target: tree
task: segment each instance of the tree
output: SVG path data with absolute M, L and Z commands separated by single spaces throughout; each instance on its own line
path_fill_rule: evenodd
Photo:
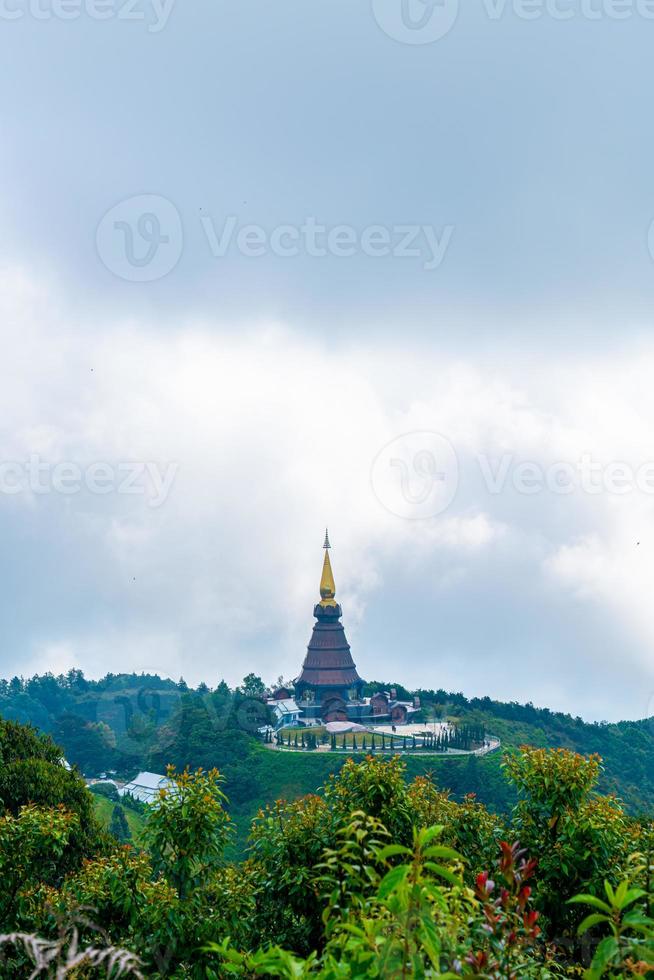
M 260 698 L 264 696 L 266 691 L 266 687 L 262 679 L 253 673 L 250 673 L 244 677 L 240 690 L 245 697 L 256 698 Z
M 45 808 L 64 807 L 66 811 L 75 815 L 66 844 L 58 859 L 60 874 L 77 866 L 83 858 L 95 853 L 101 842 L 101 831 L 94 814 L 93 798 L 77 771 L 67 771 L 62 764 L 62 750 L 50 737 L 38 735 L 31 727 L 0 719 L 0 759 L 4 760 L 0 768 L 0 812 L 17 817 L 24 805 L 33 804 Z
M 325 797 L 338 819 L 347 820 L 357 810 L 381 821 L 399 843 L 410 840 L 412 820 L 407 794 L 407 786 L 404 779 L 406 765 L 397 757 L 387 759 L 377 756 L 370 756 L 357 763 L 351 758 L 347 759 L 339 773 L 331 776 L 325 786 Z
M 113 731 L 104 722 L 92 723 L 72 713 L 66 713 L 60 716 L 53 735 L 62 745 L 69 763 L 79 766 L 82 772 L 92 775 L 115 767 L 117 762 L 116 737 Z
M 0 818 L 0 874 L 3 884 L 0 894 L 0 923 L 3 929 L 14 928 L 23 890 L 27 891 L 38 881 L 51 883 L 57 880 L 61 866 L 61 860 L 74 829 L 79 822 L 77 815 L 68 811 L 64 807 L 46 808 L 33 805 L 22 806 L 17 816 L 7 814 Z
M 229 687 L 225 681 L 222 678 L 215 690 L 214 694 L 217 698 L 221 699 L 226 702 L 231 700 L 232 693 Z
M 85 678 L 82 670 L 74 668 L 71 668 L 66 675 L 67 686 L 73 691 L 81 693 L 88 689 L 88 682 Z
M 210 870 L 220 862 L 229 836 L 229 817 L 225 810 L 226 797 L 222 790 L 223 778 L 217 770 L 191 772 L 187 769 L 178 774 L 173 767 L 168 767 L 168 776 L 172 781 L 172 787 L 160 790 L 156 803 L 152 805 L 144 833 L 144 838 L 151 851 L 155 870 L 162 871 L 183 902 L 193 888 L 204 882 Z
M 552 750 L 523 747 L 517 755 L 508 756 L 504 764 L 508 777 L 518 790 L 519 800 L 513 815 L 513 832 L 530 855 L 538 859 L 535 901 L 555 935 L 562 935 L 578 924 L 578 914 L 564 903 L 582 888 L 592 891 L 600 890 L 607 869 L 611 868 L 614 874 L 625 867 L 630 852 L 636 850 L 637 827 L 629 821 L 617 800 L 594 793 L 601 769 L 601 759 L 596 755 L 584 757 L 564 749 Z
M 148 809 L 144 841 L 150 853 L 107 839 L 77 867 L 64 863 L 81 820 L 79 814 L 55 802 L 56 788 L 46 766 L 78 779 L 47 759 L 58 747 L 21 726 L 0 725 L 0 745 L 10 762 L 0 770 L 8 794 L 48 791 L 53 802 L 0 813 L 0 918 L 7 930 L 0 974 L 19 977 L 34 971 L 24 957 L 45 949 L 75 921 L 74 949 L 128 947 L 142 959 L 144 974 L 153 978 L 284 977 L 288 980 L 361 980 L 369 976 L 424 980 L 428 977 L 483 977 L 487 980 L 550 980 L 583 975 L 572 932 L 592 929 L 596 951 L 587 980 L 649 976 L 654 962 L 653 878 L 654 823 L 627 818 L 619 803 L 594 792 L 601 760 L 558 751 L 526 749 L 506 763 L 520 796 L 511 825 L 505 825 L 469 795 L 459 804 L 423 775 L 406 784 L 407 764 L 397 757 L 349 759 L 318 794 L 266 807 L 254 821 L 247 858 L 236 864 L 223 861 L 230 825 L 219 773 L 168 770 L 173 782 Z M 38 767 L 20 784 L 17 767 L 28 761 Z M 579 924 L 579 903 L 588 904 L 593 912 Z M 573 886 L 584 891 L 570 902 L 564 900 Z M 101 962 L 85 962 L 83 976 Z M 310 730 L 303 741 L 311 748 L 315 740 Z M 529 852 L 515 841 L 519 832 Z M 121 823 L 118 806 L 111 822 Z
M 125 813 L 121 805 L 117 804 L 113 808 L 109 831 L 119 842 L 124 843 L 131 841 L 132 835 L 126 817 Z
M 525 862 L 517 848 L 504 844 L 497 874 L 502 883 L 496 898 L 489 872 L 478 876 L 474 898 L 467 898 L 459 873 L 463 856 L 439 842 L 439 826 L 413 832 L 410 847 L 386 842 L 386 828 L 362 814 L 354 814 L 351 823 L 340 831 L 337 847 L 325 852 L 323 883 L 329 891 L 324 915 L 326 944 L 304 960 L 279 947 L 261 948 L 252 954 L 240 955 L 225 943 L 212 947 L 239 976 L 332 979 L 337 978 L 391 977 L 403 980 L 476 975 L 491 980 L 549 980 L 556 975 L 546 967 L 539 940 L 538 913 L 529 907 L 530 881 L 534 863 Z
M 320 864 L 324 849 L 336 843 L 335 815 L 323 798 L 312 794 L 290 803 L 279 801 L 261 811 L 252 825 L 250 854 L 253 864 L 253 884 L 256 913 L 252 919 L 253 935 L 258 936 L 257 945 L 269 942 L 280 942 L 298 952 L 308 953 L 322 940 L 321 907 L 316 882 L 321 873 Z

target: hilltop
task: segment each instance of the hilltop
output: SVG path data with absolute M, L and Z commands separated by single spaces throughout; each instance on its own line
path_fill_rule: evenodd
M 345 757 L 325 752 L 288 753 L 272 751 L 255 738 L 256 729 L 268 719 L 265 704 L 259 700 L 265 685 L 250 674 L 241 687 L 233 691 L 222 681 L 213 690 L 202 684 L 194 691 L 185 684 L 150 674 L 110 674 L 98 681 L 87 680 L 79 670 L 57 677 L 49 675 L 0 682 L 0 717 L 30 724 L 51 735 L 65 750 L 66 758 L 89 777 L 112 771 L 126 779 L 142 768 L 163 772 L 166 765 L 217 767 L 224 773 L 241 844 L 250 820 L 259 807 L 281 797 L 289 800 L 316 790 L 332 772 L 340 771 Z M 396 683 L 374 682 L 366 685 L 367 693 L 395 686 L 400 697 L 420 697 L 424 719 L 449 719 L 455 723 L 479 725 L 502 740 L 502 752 L 485 757 L 449 758 L 406 756 L 408 777 L 430 771 L 439 785 L 450 790 L 456 800 L 471 792 L 496 812 L 507 813 L 515 797 L 501 770 L 502 755 L 524 744 L 571 749 L 586 756 L 597 752 L 605 760 L 600 790 L 620 796 L 632 814 L 654 810 L 654 719 L 607 724 L 593 723 L 545 708 L 497 701 L 438 690 L 410 691 Z

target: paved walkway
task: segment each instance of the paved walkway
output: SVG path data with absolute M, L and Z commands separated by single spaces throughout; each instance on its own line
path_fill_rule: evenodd
M 377 745 L 374 750 L 374 755 L 414 755 L 422 757 L 451 758 L 465 756 L 485 756 L 500 748 L 501 743 L 499 738 L 489 737 L 486 745 L 474 750 L 449 749 L 445 752 L 438 752 L 434 750 L 418 748 L 414 749 L 408 746 L 406 750 L 396 746 L 392 749 L 388 747 L 383 750 Z M 344 749 L 338 746 L 335 751 L 331 747 L 330 743 L 320 744 L 313 750 L 285 746 L 281 748 L 275 743 L 264 743 L 270 749 L 286 752 L 326 752 L 335 754 L 354 755 L 359 755 L 363 753 L 363 748 L 359 746 L 354 750 L 350 747 Z M 395 737 L 401 737 L 399 730 Z M 370 746 L 365 752 L 370 753 Z
M 438 722 L 433 723 L 410 723 L 402 725 L 396 725 L 394 731 L 391 723 L 387 723 L 377 726 L 373 725 L 367 726 L 370 732 L 381 733 L 398 737 L 418 735 L 437 735 L 443 732 L 454 729 L 449 723 Z

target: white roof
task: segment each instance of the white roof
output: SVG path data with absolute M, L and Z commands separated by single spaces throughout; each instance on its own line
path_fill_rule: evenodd
M 169 782 L 166 776 L 146 771 L 142 771 L 132 781 L 132 783 L 141 787 L 158 788 L 163 781 Z
M 267 702 L 273 708 L 278 707 L 281 713 L 296 713 L 300 710 L 295 700 L 291 698 L 287 699 L 282 699 L 278 700 L 272 699 Z
M 168 788 L 173 782 L 164 775 L 144 771 L 139 773 L 132 781 L 124 785 L 119 791 L 120 796 L 129 794 L 142 802 L 150 802 L 156 799 L 158 794 L 159 789 Z
M 325 723 L 325 727 L 326 731 L 331 734 L 337 734 L 353 732 L 356 733 L 369 731 L 366 727 L 354 722 L 338 721 Z

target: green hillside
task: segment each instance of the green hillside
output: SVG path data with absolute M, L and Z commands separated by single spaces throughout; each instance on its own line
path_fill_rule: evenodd
M 235 772 L 231 763 L 222 768 L 226 778 L 226 792 L 231 801 L 231 812 L 237 831 L 234 853 L 242 853 L 251 821 L 260 808 L 279 799 L 291 801 L 300 796 L 316 792 L 332 773 L 339 772 L 348 756 L 328 753 L 294 753 L 266 750 L 255 744 L 247 760 L 247 769 L 251 782 L 251 794 L 244 800 L 235 799 L 233 781 L 229 778 Z M 417 775 L 430 773 L 438 786 L 451 790 L 455 799 L 460 800 L 468 793 L 476 793 L 479 800 L 498 812 L 507 812 L 514 801 L 514 795 L 500 769 L 501 757 L 499 752 L 485 758 L 455 757 L 444 759 L 408 755 L 404 757 L 407 769 L 407 779 L 412 779 Z
M 112 769 L 127 779 L 141 768 L 164 773 L 166 765 L 217 768 L 224 774 L 234 823 L 238 831 L 235 849 L 242 850 L 250 821 L 261 806 L 280 798 L 290 800 L 314 791 L 345 763 L 343 755 L 326 752 L 280 752 L 263 745 L 253 734 L 266 721 L 267 709 L 257 697 L 264 685 L 251 675 L 243 686 L 233 692 L 222 681 L 213 691 L 203 685 L 196 690 L 155 675 L 108 675 L 100 681 L 88 681 L 78 670 L 65 675 L 0 681 L 0 717 L 27 722 L 53 735 L 69 761 L 90 777 Z M 449 790 L 457 801 L 472 792 L 492 810 L 506 814 L 514 802 L 514 795 L 501 770 L 502 755 L 523 745 L 568 748 L 585 755 L 597 753 L 605 760 L 600 789 L 620 796 L 631 813 L 654 811 L 654 719 L 614 724 L 585 723 L 582 719 L 528 705 L 465 698 L 462 694 L 431 690 L 409 691 L 400 685 L 378 682 L 367 685 L 367 692 L 395 685 L 400 697 L 420 696 L 424 721 L 449 719 L 455 723 L 480 725 L 502 740 L 502 750 L 487 757 L 406 756 L 408 777 L 429 771 L 438 785 Z M 98 803 L 105 824 L 112 813 Z M 128 822 L 139 816 L 129 812 Z
M 104 828 L 109 830 L 113 811 L 116 804 L 105 797 L 94 795 L 95 814 Z M 133 810 L 126 808 L 124 811 L 128 826 L 135 844 L 139 844 L 140 835 L 144 825 L 144 817 Z
M 0 899 L 2 977 L 34 977 L 39 950 L 46 949 L 60 966 L 81 965 L 85 976 L 112 962 L 129 975 L 178 978 L 278 977 L 485 977 L 489 980 L 553 980 L 564 977 L 625 978 L 654 974 L 654 893 L 651 874 L 654 823 L 630 817 L 616 799 L 596 793 L 600 762 L 565 750 L 524 748 L 506 757 L 506 775 L 519 797 L 518 804 L 499 817 L 469 796 L 459 804 L 427 778 L 410 778 L 430 763 L 425 757 L 378 753 L 355 760 L 336 753 L 276 751 L 250 740 L 244 747 L 254 794 L 300 793 L 319 773 L 337 765 L 341 770 L 314 794 L 269 808 L 252 828 L 246 861 L 230 842 L 234 814 L 244 822 L 254 797 L 227 812 L 222 776 L 216 769 L 170 774 L 175 787 L 147 812 L 141 835 L 125 814 L 136 802 L 117 798 L 116 788 L 104 780 L 88 791 L 76 770 L 66 771 L 57 744 L 27 727 L 0 720 L 0 854 L 5 880 Z M 449 779 L 460 791 L 472 785 L 487 793 L 501 789 L 499 753 L 492 758 L 439 758 L 435 779 Z M 188 732 L 181 724 L 173 734 L 174 752 L 198 748 L 199 698 L 191 693 L 184 700 Z M 110 829 L 101 834 L 95 815 Z

